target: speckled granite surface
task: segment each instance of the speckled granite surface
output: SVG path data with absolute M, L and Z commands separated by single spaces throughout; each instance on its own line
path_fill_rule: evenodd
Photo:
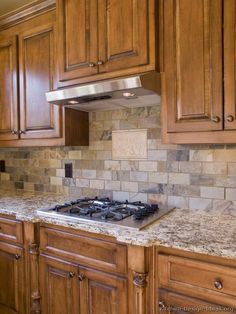
M 69 200 L 67 196 L 50 195 L 0 191 L 0 213 L 9 214 L 15 214 L 17 219 L 25 221 L 41 221 L 100 234 L 113 236 L 119 241 L 130 244 L 146 246 L 159 245 L 170 247 L 183 249 L 189 251 L 230 258 L 236 258 L 236 214 L 235 210 L 231 210 L 231 206 L 222 209 L 221 207 L 212 211 L 199 211 L 187 209 L 175 209 L 174 211 L 145 229 L 141 231 L 136 231 L 132 229 L 121 227 L 106 225 L 105 223 L 97 224 L 86 222 L 71 223 L 58 219 L 37 216 L 36 209 L 46 207 Z

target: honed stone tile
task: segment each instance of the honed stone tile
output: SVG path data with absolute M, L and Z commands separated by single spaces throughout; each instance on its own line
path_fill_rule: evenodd
M 215 186 L 228 187 L 236 187 L 236 176 L 225 176 L 221 175 L 216 177 Z
M 167 186 L 166 184 L 148 183 L 141 182 L 137 185 L 139 185 L 139 192 L 143 193 L 154 194 L 165 194 L 167 190 Z
M 139 162 L 137 161 L 121 161 L 121 170 L 134 171 L 139 169 Z
M 97 180 L 90 180 L 90 187 L 93 189 L 104 189 L 104 180 L 100 180 L 96 179 Z
M 106 190 L 119 191 L 121 188 L 121 182 L 119 181 L 106 180 L 105 183 L 105 188 Z
M 1 178 L 1 181 L 9 181 L 10 180 L 10 176 L 9 173 L 2 173 L 0 174 Z
M 108 170 L 97 170 L 97 179 L 111 180 L 112 178 L 112 172 Z
M 212 199 L 193 198 L 189 198 L 189 207 L 190 209 L 203 210 L 211 209 L 212 207 Z
M 105 170 L 120 170 L 121 168 L 121 166 L 120 161 L 109 160 L 105 160 L 104 165 Z
M 236 152 L 235 148 L 234 150 L 229 149 L 226 149 L 222 150 L 215 150 L 214 152 L 214 156 L 213 154 L 214 161 L 232 162 L 236 161 Z
M 224 188 L 214 187 L 200 187 L 200 196 L 204 198 L 220 199 L 224 199 Z
M 83 171 L 82 169 L 82 174 L 83 178 L 93 179 L 94 178 L 95 180 L 96 176 L 96 170 L 94 170 L 84 169 Z
M 80 151 L 69 151 L 68 156 L 69 159 L 82 159 L 82 152 Z
M 139 164 L 139 171 L 157 171 L 157 162 L 153 161 L 140 161 Z
M 167 160 L 171 162 L 174 161 L 188 161 L 189 159 L 189 151 L 187 150 L 168 150 L 167 156 Z
M 112 171 L 112 180 L 126 181 L 130 181 L 130 172 L 128 171 Z
M 166 206 L 167 204 L 167 195 L 159 194 L 148 194 L 148 203 L 155 204 L 161 205 L 160 206 L 160 207 L 162 206 Z
M 168 196 L 168 206 L 172 207 L 183 208 L 189 208 L 189 202 L 187 197 L 175 196 Z
M 89 169 L 94 170 L 92 169 L 103 170 L 104 168 L 104 161 L 100 160 L 75 160 L 75 164 L 74 165 L 75 169 Z
M 177 173 L 169 173 L 169 183 L 172 184 L 178 184 L 189 185 L 190 183 L 190 176 L 189 174 Z
M 200 174 L 201 172 L 202 165 L 201 162 L 196 162 L 184 161 L 180 161 L 179 164 L 179 171 L 183 173 L 193 173 Z
M 227 188 L 226 191 L 226 200 L 229 200 L 236 201 L 236 188 Z
M 149 150 L 148 153 L 148 160 L 159 161 L 166 161 L 167 159 L 167 151 L 165 150 Z
M 211 175 L 205 175 L 191 174 L 190 177 L 190 183 L 191 185 L 214 186 L 215 184 L 215 180 L 216 180 L 215 176 Z
M 89 179 L 76 179 L 76 186 L 79 187 L 89 187 Z
M 177 184 L 179 185 L 169 185 L 168 187 L 168 191 L 169 195 L 175 196 L 173 195 L 180 196 L 190 196 L 195 197 L 200 196 L 200 188 L 199 186 L 187 185 L 181 185 Z
M 97 151 L 90 150 L 86 150 L 81 152 L 82 154 L 81 159 L 86 160 L 96 160 L 97 158 Z
M 203 162 L 202 165 L 202 173 L 205 174 L 227 174 L 227 163 L 219 162 Z
M 148 180 L 149 182 L 158 183 L 167 183 L 168 181 L 168 175 L 167 173 L 155 172 L 150 172 L 148 176 Z
M 48 168 L 61 168 L 61 160 L 53 159 L 49 160 L 44 159 L 40 160 L 39 161 L 39 167 Z
M 213 212 L 217 214 L 217 215 L 222 214 L 229 214 L 233 216 L 236 216 L 236 201 L 232 200 L 213 200 Z
M 158 142 L 159 144 L 158 140 L 154 139 L 149 139 L 148 142 L 148 149 L 151 150 L 156 150 L 158 147 Z
M 125 182 L 121 182 L 121 187 L 122 191 L 133 192 L 138 192 L 138 183 L 136 182 L 129 182 L 123 181 Z
M 76 186 L 76 179 L 74 178 L 62 178 L 63 187 L 64 186 Z
M 62 178 L 60 177 L 50 177 L 50 184 L 55 185 L 62 185 Z
M 213 157 L 214 151 L 212 150 L 190 150 L 190 161 L 213 161 Z
M 166 168 L 167 172 L 179 172 L 179 162 L 177 161 L 168 161 L 166 164 Z
M 142 181 L 146 182 L 148 177 L 147 172 L 133 171 L 131 171 L 130 174 L 130 180 L 133 181 Z
M 112 159 L 112 152 L 110 151 L 98 151 L 97 154 L 96 158 L 99 160 L 108 160 Z
M 129 201 L 129 192 L 119 191 L 114 191 L 113 194 L 113 199 L 119 201 L 125 201 L 125 200 Z
M 129 198 L 131 203 L 132 202 L 140 201 L 144 203 L 147 203 L 147 194 L 145 193 L 134 193 L 130 192 L 129 195 L 130 193 Z
M 231 175 L 236 175 L 236 162 L 234 163 L 228 163 L 228 174 Z
M 56 169 L 56 175 L 54 176 L 59 177 L 65 177 L 65 170 L 63 169 Z

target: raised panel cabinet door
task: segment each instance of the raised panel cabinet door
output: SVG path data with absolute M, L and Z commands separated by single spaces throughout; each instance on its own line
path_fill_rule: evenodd
M 224 0 L 224 61 L 224 101 L 225 109 L 224 113 L 225 123 L 225 129 L 236 129 L 236 72 L 235 74 L 236 68 L 236 35 L 236 0 Z
M 20 34 L 19 39 L 19 49 L 20 93 L 20 135 L 22 139 L 47 138 L 53 138 L 60 137 L 61 133 L 61 116 L 60 107 L 51 105 L 46 100 L 45 93 L 53 89 L 54 65 L 54 30 L 53 25 L 46 25 L 46 24 L 26 31 Z
M 58 64 L 58 77 L 59 82 L 67 81 L 72 79 L 84 77 L 98 73 L 97 61 L 98 57 L 97 52 L 97 0 L 57 0 L 57 22 Z
M 39 264 L 40 274 L 39 280 L 40 280 L 41 301 L 42 313 L 45 314 L 79 314 L 79 280 L 77 274 L 77 265 L 67 262 L 45 255 L 41 255 Z
M 193 298 L 173 292 L 161 289 L 159 292 L 159 296 L 158 313 L 175 314 L 193 314 L 191 313 L 208 314 L 216 313 L 223 314 L 229 312 L 233 312 L 233 308 L 222 305 L 213 304 L 206 301 L 201 300 Z
M 87 314 L 127 314 L 127 279 L 120 277 L 111 275 L 85 267 L 80 266 L 79 269 L 80 291 L 80 313 Z
M 8 38 L 0 39 L 0 140 L 9 140 L 18 138 L 18 79 L 17 75 L 18 71 L 17 66 L 17 36 L 12 36 L 14 37 Z
M 100 72 L 108 72 L 125 69 L 148 64 L 149 60 L 149 46 L 148 42 L 150 22 L 154 17 L 154 1 L 142 0 L 99 0 L 99 13 L 98 17 L 99 21 L 99 60 L 98 60 Z M 153 16 L 149 16 L 149 10 L 153 12 Z
M 165 79 L 163 89 L 165 92 L 163 99 L 165 99 L 167 127 L 167 132 L 183 132 L 200 131 L 221 130 L 223 126 L 222 58 L 222 0 L 163 0 L 163 32 L 164 36 L 163 51 L 163 70 L 165 73 Z
M 9 244 L 0 243 L 0 314 L 25 314 L 25 306 L 24 297 L 25 299 L 24 290 L 24 272 L 23 251 L 22 249 Z

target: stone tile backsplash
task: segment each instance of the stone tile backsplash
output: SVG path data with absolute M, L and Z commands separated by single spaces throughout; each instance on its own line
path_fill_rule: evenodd
M 160 136 L 160 106 L 90 113 L 90 147 L 24 148 L 0 149 L 0 160 L 6 160 L 6 173 L 0 173 L 0 182 L 1 188 L 12 189 L 24 189 L 30 191 L 65 193 L 74 196 L 107 196 L 119 200 L 128 200 L 133 201 L 140 200 L 146 202 L 157 202 L 182 207 L 190 207 L 195 209 L 236 208 L 236 145 L 166 145 L 161 143 Z M 147 160 L 112 160 L 112 130 L 126 129 L 143 129 L 148 128 L 148 155 Z M 70 161 L 73 165 L 73 179 L 65 178 L 63 165 Z

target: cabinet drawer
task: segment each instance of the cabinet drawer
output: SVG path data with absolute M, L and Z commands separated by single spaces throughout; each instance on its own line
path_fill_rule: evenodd
M 91 238 L 83 235 L 74 234 L 50 228 L 41 227 L 40 236 L 41 250 L 53 254 L 71 259 L 75 262 L 100 269 L 118 273 L 121 274 L 126 274 L 127 270 L 127 253 L 126 246 L 103 240 Z
M 218 303 L 221 302 L 236 306 L 236 268 L 233 267 L 223 266 L 182 257 L 163 255 L 159 255 L 158 258 L 159 286 L 176 291 L 181 292 L 205 299 L 213 300 Z
M 23 243 L 23 237 L 22 222 L 11 219 L 0 217 L 0 240 L 12 242 L 17 243 Z

